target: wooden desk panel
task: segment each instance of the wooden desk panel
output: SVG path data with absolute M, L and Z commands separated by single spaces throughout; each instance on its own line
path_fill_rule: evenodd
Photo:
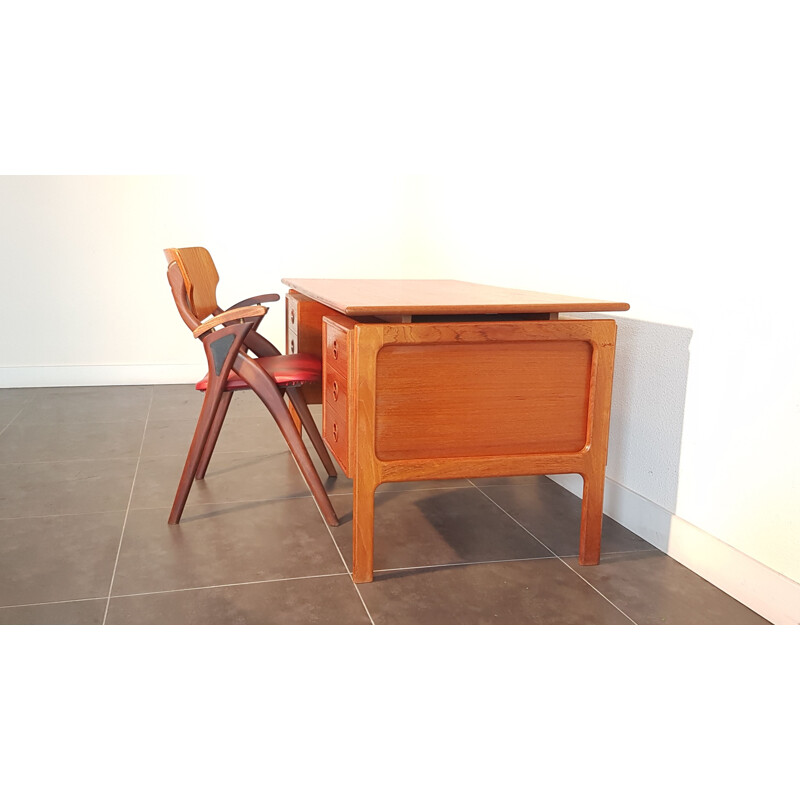
M 383 461 L 422 457 L 443 458 L 486 455 L 579 451 L 585 446 L 592 349 L 588 341 L 566 339 L 507 341 L 499 330 L 500 341 L 493 342 L 386 345 L 378 352 L 376 367 L 376 456 Z M 530 326 L 514 330 L 520 334 L 531 333 Z M 551 335 L 565 337 L 566 330 Z

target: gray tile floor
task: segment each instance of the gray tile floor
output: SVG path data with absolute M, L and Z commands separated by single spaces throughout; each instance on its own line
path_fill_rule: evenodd
M 576 562 L 581 501 L 545 477 L 391 484 L 380 487 L 376 500 L 375 582 L 356 586 L 351 579 L 351 482 L 342 475 L 326 484 L 343 524 L 327 528 L 271 419 L 255 397 L 241 392 L 235 398 L 205 480 L 194 485 L 180 526 L 168 526 L 166 520 L 200 406 L 200 395 L 190 385 L 0 390 L 0 624 L 766 624 L 765 620 L 609 518 L 605 519 L 601 564 L 582 568 Z

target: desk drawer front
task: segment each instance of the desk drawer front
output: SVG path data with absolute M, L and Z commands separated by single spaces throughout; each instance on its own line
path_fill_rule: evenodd
M 323 437 L 327 445 L 347 476 L 351 478 L 349 453 L 350 447 L 349 426 L 346 414 L 340 415 L 327 404 L 324 408 L 323 421 Z
M 348 383 L 346 375 L 341 373 L 336 370 L 328 370 L 324 378 L 324 403 L 341 415 L 346 417 L 348 408 Z
M 325 360 L 329 368 L 338 372 L 346 378 L 348 370 L 351 330 L 341 326 L 331 323 L 327 323 L 325 327 L 326 329 L 326 351 Z

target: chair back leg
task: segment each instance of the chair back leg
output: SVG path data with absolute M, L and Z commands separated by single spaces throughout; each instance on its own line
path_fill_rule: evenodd
M 305 400 L 301 387 L 288 387 L 286 391 L 316 451 L 319 456 L 326 471 L 330 477 L 337 477 L 337 472 Z
M 239 361 L 236 365 L 236 370 L 263 402 L 275 420 L 305 481 L 313 496 L 320 512 L 327 523 L 333 527 L 338 526 L 339 520 L 301 437 L 294 424 L 285 401 L 276 384 L 260 370 L 247 361 Z

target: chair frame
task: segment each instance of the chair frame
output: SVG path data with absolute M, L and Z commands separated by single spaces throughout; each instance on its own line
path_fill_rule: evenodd
M 302 393 L 303 382 L 281 384 L 253 358 L 246 354 L 248 350 L 258 357 L 283 355 L 274 345 L 256 331 L 268 309 L 259 304 L 279 301 L 278 294 L 258 295 L 239 302 L 224 311 L 216 305 L 214 316 L 204 322 L 196 316 L 189 295 L 189 287 L 179 262 L 180 250 L 165 250 L 168 262 L 167 276 L 179 313 L 196 338 L 202 342 L 208 363 L 208 383 L 199 417 L 168 520 L 170 524 L 179 524 L 193 481 L 204 478 L 231 401 L 233 390 L 226 388 L 233 370 L 262 401 L 278 426 L 323 518 L 330 526 L 337 526 L 339 521 L 286 402 L 287 396 L 330 477 L 336 477 L 337 473 Z

